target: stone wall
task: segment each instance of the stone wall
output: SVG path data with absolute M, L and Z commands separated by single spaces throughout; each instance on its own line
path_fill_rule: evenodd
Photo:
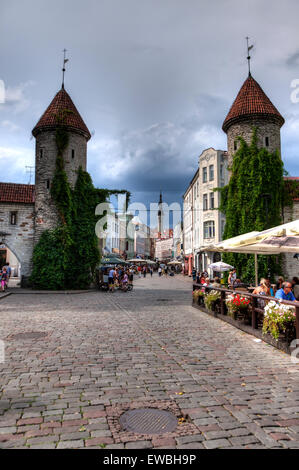
M 1 203 L 0 204 L 0 232 L 7 234 L 4 240 L 5 245 L 9 248 L 18 259 L 21 264 L 21 271 L 22 285 L 26 284 L 26 281 L 31 273 L 32 267 L 32 258 L 34 239 L 34 204 Z M 17 216 L 16 225 L 11 225 L 10 220 L 10 212 L 16 212 Z
M 254 121 L 241 121 L 235 124 L 231 125 L 227 132 L 227 139 L 229 159 L 229 166 L 232 162 L 232 156 L 236 151 L 234 147 L 235 139 L 239 136 L 243 137 L 245 141 L 249 144 L 251 142 L 252 134 L 252 127 L 256 125 L 257 129 L 258 147 L 264 147 L 271 153 L 278 149 L 279 153 L 281 153 L 280 128 L 278 124 L 274 122 L 261 120 L 256 120 Z M 265 137 L 269 137 L 269 145 L 270 146 L 266 147 L 265 142 Z M 237 145 L 239 146 L 239 142 Z
M 50 187 L 54 176 L 57 153 L 57 149 L 55 137 L 55 131 L 45 131 L 39 133 L 36 138 L 36 163 L 35 186 L 36 227 L 35 240 L 36 244 L 42 232 L 47 229 L 52 229 L 57 226 L 58 216 L 56 208 L 51 198 Z M 65 164 L 65 170 L 69 181 L 72 187 L 74 187 L 77 176 L 76 172 L 80 165 L 86 171 L 87 143 L 85 137 L 79 134 L 73 132 L 69 132 L 69 144 L 63 156 Z

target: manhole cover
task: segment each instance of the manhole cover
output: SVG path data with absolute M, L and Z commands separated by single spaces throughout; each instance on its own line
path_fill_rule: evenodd
M 174 431 L 176 428 L 178 423 L 178 419 L 170 412 L 162 410 L 153 409 L 145 409 L 131 410 L 124 413 L 120 418 L 120 424 L 124 430 L 142 434 L 160 434 Z
M 46 332 L 23 332 L 25 333 L 20 333 L 13 335 L 11 335 L 9 339 L 17 340 L 36 339 L 42 338 L 48 335 L 47 334 Z

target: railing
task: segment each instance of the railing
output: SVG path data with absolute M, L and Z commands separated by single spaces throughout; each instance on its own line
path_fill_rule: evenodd
M 274 301 L 277 303 L 282 303 L 291 306 L 295 308 L 296 316 L 295 322 L 296 334 L 296 339 L 299 339 L 299 301 L 293 301 L 281 300 L 274 298 L 276 297 L 262 296 L 257 294 L 253 294 L 243 290 L 221 288 L 209 286 L 208 287 L 204 287 L 200 284 L 193 283 L 193 290 L 200 289 L 207 293 L 212 290 L 219 291 L 221 295 L 220 300 L 220 312 L 222 315 L 226 315 L 226 303 L 225 305 L 226 294 L 238 294 L 245 297 L 250 298 L 252 316 L 251 321 L 251 326 L 254 330 L 258 329 L 258 314 L 264 314 L 264 309 L 259 307 L 258 306 L 258 300 L 266 301 Z

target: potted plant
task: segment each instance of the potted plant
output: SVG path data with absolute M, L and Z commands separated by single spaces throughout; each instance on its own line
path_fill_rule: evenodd
M 295 330 L 295 323 L 296 315 L 295 310 L 292 306 L 284 305 L 279 302 L 271 301 L 265 306 L 264 310 L 263 329 L 262 327 L 263 334 L 269 333 L 273 338 L 277 340 L 281 334 L 285 334 L 288 340 L 294 339 L 293 338 Z
M 237 319 L 238 314 L 242 314 L 245 318 L 248 311 L 248 309 L 250 302 L 249 298 L 246 297 L 239 294 L 229 294 L 226 298 L 225 302 L 227 307 L 228 313 L 228 315 L 232 318 Z
M 204 290 L 200 289 L 195 289 L 193 292 L 193 301 L 194 303 L 198 303 L 198 305 L 202 305 L 203 304 L 204 294 Z
M 204 295 L 204 302 L 208 310 L 216 311 L 215 310 L 217 301 L 218 302 L 220 302 L 220 298 L 221 296 L 220 292 L 215 290 L 211 290 L 210 292 Z

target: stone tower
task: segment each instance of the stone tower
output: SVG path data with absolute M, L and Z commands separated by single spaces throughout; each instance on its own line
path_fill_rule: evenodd
M 264 147 L 270 152 L 278 150 L 281 155 L 280 133 L 280 129 L 284 123 L 284 119 L 276 108 L 250 73 L 241 88 L 224 121 L 222 128 L 227 135 L 228 162 L 231 166 L 233 155 L 237 149 L 239 144 L 235 141 L 238 136 L 243 137 L 246 142 L 250 143 L 252 135 L 252 126 L 257 127 L 258 147 Z
M 160 238 L 162 237 L 163 225 L 163 213 L 162 209 L 163 207 L 162 194 L 160 191 L 160 197 L 158 207 L 159 207 L 158 212 L 158 238 Z
M 54 174 L 57 154 L 56 137 L 56 131 L 58 123 L 62 120 L 64 128 L 68 131 L 69 139 L 68 146 L 63 154 L 64 166 L 69 181 L 73 189 L 76 181 L 76 173 L 80 166 L 86 171 L 87 149 L 87 143 L 91 135 L 83 120 L 66 90 L 63 85 L 60 91 L 56 95 L 34 128 L 32 133 L 36 140 L 35 183 L 35 243 L 37 242 L 42 232 L 47 229 L 52 229 L 57 225 L 58 219 L 56 208 L 51 198 L 50 189 Z

